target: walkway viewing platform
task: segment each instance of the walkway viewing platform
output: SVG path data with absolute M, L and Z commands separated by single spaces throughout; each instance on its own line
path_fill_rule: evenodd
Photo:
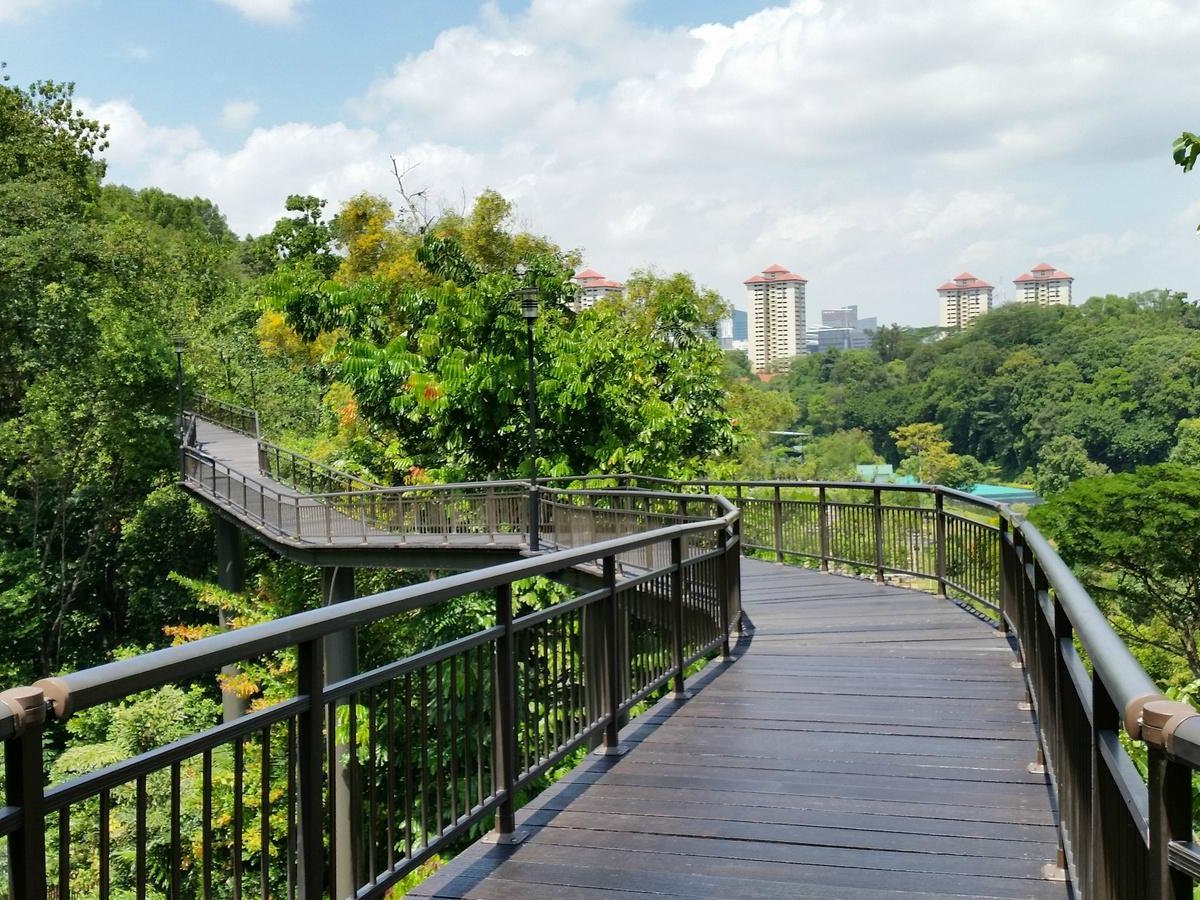
M 1020 709 L 1025 683 L 1007 639 L 977 617 L 930 594 L 767 563 L 743 562 L 742 606 L 753 625 L 727 664 L 713 663 L 691 683 L 689 701 L 663 700 L 622 730 L 623 757 L 592 757 L 519 812 L 515 826 L 528 835 L 520 845 L 476 844 L 411 893 L 422 897 L 527 898 L 658 896 L 703 897 L 866 897 L 885 896 L 1068 897 L 1067 885 L 1046 880 L 1045 869 L 1054 870 L 1059 844 L 1052 792 L 1045 775 L 1028 771 L 1038 752 L 1037 730 L 1029 711 Z
M 1190 900 L 1200 864 L 1192 829 L 1192 777 L 1200 765 L 1200 714 L 1163 696 L 1045 537 L 1009 508 L 940 486 L 839 483 L 673 481 L 628 475 L 385 489 L 262 440 L 254 411 L 205 399 L 183 422 L 180 485 L 216 512 L 218 584 L 232 592 L 244 589 L 241 534 L 321 571 L 322 607 L 12 689 L 0 695 L 0 733 L 5 759 L 0 825 L 12 898 L 90 896 L 381 898 L 434 857 L 455 857 L 415 890 L 424 897 L 1065 897 Z M 250 712 L 227 692 L 221 723 L 50 786 L 45 776 L 65 719 L 169 685 L 206 684 L 264 663 L 294 679 L 294 692 Z M 359 655 L 360 631 L 470 602 L 463 624 L 394 660 Z M 363 597 L 355 593 L 354 566 L 457 570 L 454 574 Z M 532 601 L 534 578 L 554 583 L 552 606 Z M 1135 765 L 1130 741 L 1144 745 L 1144 768 Z

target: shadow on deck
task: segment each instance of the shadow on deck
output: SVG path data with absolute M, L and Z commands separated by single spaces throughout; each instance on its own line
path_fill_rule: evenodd
M 1066 897 L 1070 888 L 1042 877 L 1060 845 L 1047 777 L 1028 771 L 1039 747 L 1031 713 L 1020 709 L 1025 683 L 1009 644 L 998 632 L 957 607 L 929 594 L 745 559 L 742 602 L 755 630 L 743 638 L 731 664 L 714 663 L 688 684 L 695 696 L 683 703 L 667 698 L 625 728 L 621 740 L 631 748 L 623 757 L 591 757 L 517 814 L 527 840 L 513 847 L 476 843 L 413 892 L 413 896 L 519 898 L 643 895 L 703 897 L 866 897 L 883 896 Z

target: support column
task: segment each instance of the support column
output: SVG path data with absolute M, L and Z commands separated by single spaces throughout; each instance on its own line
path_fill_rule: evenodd
M 216 522 L 217 583 L 221 589 L 231 592 L 242 592 L 245 587 L 244 545 L 240 527 L 218 516 Z M 247 701 L 230 690 L 222 689 L 222 710 L 224 722 L 231 722 L 246 714 L 248 707 Z M 225 682 L 234 679 L 241 673 L 238 665 L 230 664 L 222 668 L 221 674 Z M 222 628 L 227 627 L 230 616 L 228 610 L 222 609 L 218 611 L 219 623 Z
M 338 898 L 354 898 L 357 888 L 355 873 L 356 830 L 354 826 L 356 797 L 351 782 L 350 754 L 356 752 L 351 735 L 349 740 L 336 739 L 333 758 L 330 762 L 333 833 L 333 897 Z M 357 674 L 357 646 L 355 629 L 351 628 L 325 636 L 323 642 L 323 654 L 325 662 L 325 684 L 329 685 Z M 322 604 L 328 606 L 355 598 L 354 569 L 345 567 L 324 567 L 321 571 Z M 336 727 L 347 704 L 343 701 L 335 705 L 332 727 Z

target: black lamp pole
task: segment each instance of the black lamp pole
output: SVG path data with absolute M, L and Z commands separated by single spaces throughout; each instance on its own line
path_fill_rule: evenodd
M 183 383 L 182 356 L 187 345 L 183 336 L 176 336 L 172 339 L 176 356 L 177 415 L 177 432 L 182 438 L 183 426 L 183 416 L 184 406 Z
M 539 535 L 540 529 L 540 511 L 537 466 L 537 429 L 538 425 L 536 383 L 534 351 L 534 324 L 540 313 L 537 288 L 525 284 L 526 267 L 519 263 L 514 270 L 523 283 L 520 289 L 521 309 L 527 328 L 528 398 L 530 475 L 529 506 L 529 551 L 538 551 L 540 547 Z

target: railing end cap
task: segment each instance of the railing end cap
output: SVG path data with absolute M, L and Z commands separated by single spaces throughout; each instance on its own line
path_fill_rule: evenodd
M 35 686 L 23 686 L 0 691 L 0 702 L 12 711 L 14 732 L 20 736 L 29 726 L 44 724 L 46 713 L 46 699 L 42 690 Z

